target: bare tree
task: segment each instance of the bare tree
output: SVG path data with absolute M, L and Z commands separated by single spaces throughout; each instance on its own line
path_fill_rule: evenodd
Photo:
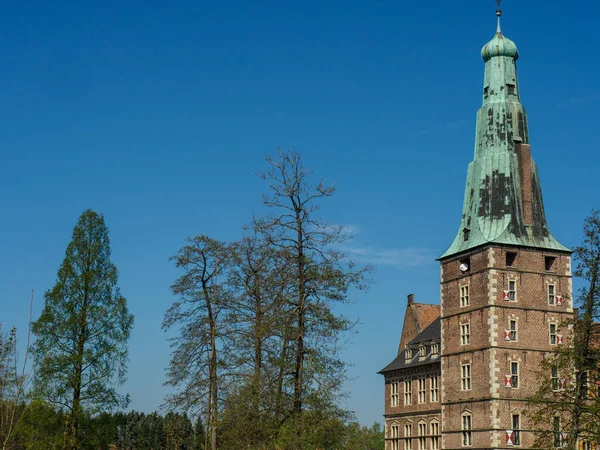
M 18 341 L 17 330 L 14 326 L 6 336 L 2 335 L 0 326 L 0 438 L 2 445 L 2 450 L 8 450 L 14 448 L 15 444 L 14 439 L 15 432 L 20 422 L 27 405 L 24 398 L 30 381 L 30 375 L 26 373 L 29 351 L 34 293 L 32 288 L 29 308 L 30 312 L 25 351 L 23 361 L 19 365 L 17 347 Z
M 263 203 L 269 210 L 269 216 L 255 218 L 253 224 L 257 233 L 261 234 L 269 245 L 286 255 L 287 262 L 293 273 L 290 304 L 294 317 L 291 336 L 293 340 L 293 413 L 300 413 L 308 397 L 307 392 L 316 387 L 324 393 L 338 387 L 344 364 L 336 355 L 337 346 L 340 336 L 351 328 L 352 323 L 345 318 L 334 313 L 332 307 L 334 303 L 347 301 L 349 288 L 363 289 L 367 286 L 369 268 L 360 268 L 339 249 L 339 245 L 349 238 L 346 227 L 339 225 L 326 225 L 316 215 L 321 201 L 333 195 L 336 187 L 325 184 L 323 180 L 312 183 L 309 171 L 304 168 L 299 152 L 280 150 L 277 158 L 267 157 L 267 169 L 261 176 L 269 185 L 269 193 L 263 197 Z
M 184 272 L 171 287 L 173 293 L 179 297 L 166 312 L 162 325 L 163 329 L 169 329 L 175 326 L 179 327 L 179 335 L 171 340 L 173 350 L 168 371 L 168 380 L 166 384 L 178 388 L 178 392 L 170 397 L 169 402 L 174 407 L 185 410 L 203 410 L 207 415 L 207 437 L 213 450 L 217 449 L 217 429 L 219 414 L 219 398 L 221 361 L 218 354 L 220 346 L 224 345 L 227 334 L 222 323 L 222 313 L 228 297 L 223 284 L 219 284 L 219 275 L 224 275 L 230 264 L 230 250 L 226 244 L 201 235 L 188 240 L 188 242 L 172 259 Z

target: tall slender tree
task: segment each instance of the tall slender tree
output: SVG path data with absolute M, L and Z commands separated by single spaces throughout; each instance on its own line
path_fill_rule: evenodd
M 162 325 L 164 330 L 179 326 L 179 335 L 171 340 L 173 350 L 168 371 L 167 384 L 179 390 L 168 399 L 170 406 L 184 410 L 203 411 L 207 416 L 207 434 L 212 450 L 217 449 L 217 430 L 219 415 L 221 378 L 220 369 L 223 361 L 219 356 L 219 348 L 225 346 L 228 334 L 224 325 L 222 312 L 227 301 L 227 294 L 224 284 L 226 271 L 230 264 L 230 249 L 226 244 L 201 235 L 188 240 L 187 244 L 172 258 L 184 272 L 172 286 L 172 292 L 179 297 L 166 312 Z
M 73 231 L 72 240 L 68 245 L 53 288 L 45 293 L 45 304 L 40 317 L 33 323 L 32 330 L 36 338 L 33 349 L 36 367 L 35 385 L 37 393 L 53 404 L 65 409 L 68 414 L 68 447 L 75 450 L 78 446 L 83 409 L 87 408 L 90 413 L 125 405 L 129 397 L 117 394 L 116 387 L 125 381 L 127 356 L 127 343 L 134 321 L 133 315 L 129 313 L 126 301 L 117 287 L 118 275 L 117 269 L 111 260 L 110 239 L 103 215 L 87 209 L 80 217 Z
M 327 225 L 316 215 L 321 201 L 333 195 L 336 187 L 325 184 L 324 180 L 313 182 L 309 171 L 304 167 L 299 152 L 281 150 L 277 158 L 267 157 L 267 170 L 260 176 L 268 183 L 270 192 L 263 197 L 263 204 L 269 209 L 269 215 L 254 219 L 254 227 L 257 233 L 263 235 L 268 245 L 285 254 L 293 275 L 290 288 L 290 308 L 293 314 L 291 330 L 293 364 L 293 413 L 298 415 L 309 398 L 312 403 L 336 401 L 330 394 L 339 390 L 344 372 L 344 364 L 337 353 L 340 337 L 352 327 L 352 322 L 334 312 L 333 304 L 347 301 L 349 288 L 363 289 L 368 286 L 370 267 L 360 267 L 340 249 L 340 244 L 350 237 L 345 227 L 337 225 Z

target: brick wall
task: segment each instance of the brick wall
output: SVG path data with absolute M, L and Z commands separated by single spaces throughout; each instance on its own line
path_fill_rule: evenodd
M 472 426 L 472 448 L 508 448 L 505 444 L 505 429 L 511 429 L 512 414 L 521 414 L 521 429 L 527 429 L 526 418 L 523 413 L 524 400 L 536 391 L 539 366 L 544 355 L 557 347 L 550 343 L 549 324 L 556 323 L 566 345 L 570 335 L 570 329 L 561 329 L 559 324 L 573 314 L 570 256 L 538 250 L 494 246 L 478 249 L 469 254 L 442 262 L 441 272 L 442 362 L 442 446 L 447 449 L 462 448 L 462 414 L 471 414 Z M 505 388 L 505 375 L 511 375 L 511 363 L 518 363 L 518 387 Z M 463 364 L 471 364 L 471 389 L 463 390 L 460 368 Z M 469 286 L 469 305 L 460 306 L 460 286 Z M 466 346 L 461 340 L 461 324 L 470 324 L 470 342 Z M 534 437 L 531 433 L 522 432 L 522 448 L 532 445 Z M 514 340 L 505 340 L 505 330 L 509 332 L 511 319 L 516 323 Z M 549 285 L 554 286 L 554 305 L 548 303 Z M 506 300 L 504 291 L 508 291 L 514 286 L 514 299 Z M 459 266 L 468 259 L 469 270 L 461 273 Z M 562 305 L 556 305 L 557 296 L 562 296 Z M 507 252 L 517 254 L 513 259 Z

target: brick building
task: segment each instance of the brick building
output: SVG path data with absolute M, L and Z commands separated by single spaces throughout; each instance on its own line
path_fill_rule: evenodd
M 517 46 L 501 33 L 498 9 L 498 29 L 492 40 L 483 47 L 481 54 L 485 63 L 482 105 L 477 114 L 475 156 L 468 169 L 462 218 L 458 233 L 448 250 L 439 258 L 441 266 L 441 305 L 416 304 L 410 295 L 397 357 L 380 372 L 385 378 L 385 416 L 386 450 L 493 449 L 532 446 L 535 438 L 523 413 L 526 399 L 537 390 L 536 371 L 545 355 L 564 343 L 570 330 L 561 330 L 559 324 L 572 315 L 571 252 L 553 237 L 547 226 L 536 163 L 531 158 L 526 112 L 521 104 L 516 68 Z M 414 311 L 428 311 L 420 315 Z

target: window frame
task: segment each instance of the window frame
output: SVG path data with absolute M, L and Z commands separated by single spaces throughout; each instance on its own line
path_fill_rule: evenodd
M 554 323 L 549 323 L 549 344 L 552 345 L 557 345 L 557 340 L 558 328 L 557 324 L 553 322 Z
M 560 380 L 558 368 L 557 366 L 552 366 L 551 369 L 551 388 L 553 392 L 556 392 L 560 391 Z
M 410 380 L 404 380 L 404 392 L 403 390 L 404 396 L 404 405 L 412 405 L 412 379 L 408 379 Z
M 550 282 L 547 286 L 547 293 L 548 305 L 555 306 L 556 306 L 556 284 Z
M 405 422 L 404 427 L 404 450 L 412 450 L 412 422 Z
M 511 416 L 511 425 L 512 433 L 513 439 L 512 437 L 513 445 L 516 446 L 521 446 L 520 432 L 521 430 L 521 417 L 520 413 L 512 413 Z M 515 427 L 515 417 L 516 419 L 516 423 L 517 427 Z
M 509 328 L 508 326 L 509 336 L 511 341 L 516 342 L 518 341 L 518 320 L 516 319 L 509 319 Z M 514 330 L 512 326 L 512 325 L 514 324 Z
M 553 426 L 553 433 L 554 447 L 559 449 L 562 445 L 561 439 L 562 441 L 561 430 L 561 423 L 560 416 L 555 416 L 554 415 L 552 424 Z
M 511 388 L 514 389 L 519 389 L 520 367 L 519 361 L 515 361 L 511 360 L 510 363 L 510 369 L 511 381 L 512 385 Z
M 469 412 L 463 412 L 461 415 L 461 447 L 472 447 L 472 414 Z
M 459 286 L 460 307 L 462 308 L 467 307 L 470 305 L 470 290 L 469 285 L 468 283 Z
M 396 422 L 391 425 L 391 428 L 390 437 L 392 444 L 392 449 L 390 450 L 400 450 L 400 426 L 401 425 Z
M 508 290 L 507 288 L 508 293 L 509 301 L 514 302 L 518 301 L 517 300 L 517 283 L 516 279 L 509 279 L 508 282 Z
M 417 396 L 418 404 L 421 404 L 426 403 L 427 396 L 426 395 L 427 392 L 426 379 L 425 377 L 422 377 L 418 378 L 418 388 L 417 390 L 418 394 Z
M 419 421 L 417 425 L 418 446 L 418 450 L 427 450 L 427 423 L 424 421 Z
M 430 433 L 431 450 L 440 450 L 439 442 L 440 440 L 440 422 L 437 420 L 432 420 L 429 425 Z
M 460 324 L 460 338 L 461 346 L 463 346 L 470 345 L 471 341 L 470 336 L 471 336 L 470 329 L 470 321 L 467 322 L 461 323 Z
M 393 407 L 398 407 L 399 405 L 399 384 L 401 384 L 397 381 L 394 381 L 390 383 L 390 406 Z
M 461 380 L 461 391 L 468 391 L 472 390 L 472 363 L 465 363 L 461 365 L 461 374 L 460 372 Z
M 430 401 L 431 403 L 435 403 L 439 402 L 439 377 L 438 375 L 434 375 L 429 377 L 430 381 Z

